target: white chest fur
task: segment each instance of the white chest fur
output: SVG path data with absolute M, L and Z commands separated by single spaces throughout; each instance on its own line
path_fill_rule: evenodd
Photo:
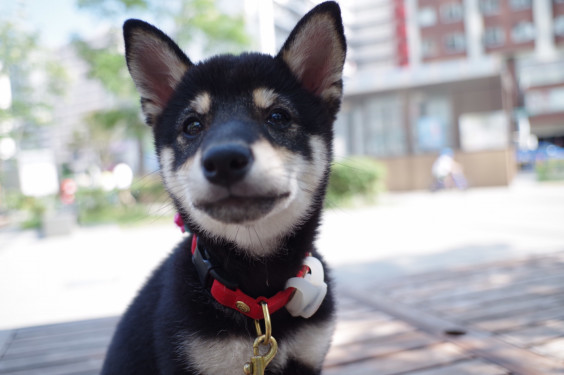
M 243 373 L 243 365 L 251 359 L 253 339 L 232 336 L 227 338 L 207 339 L 196 337 L 185 338 L 182 349 L 188 358 L 188 366 L 203 374 L 210 375 L 229 375 Z M 286 337 L 279 345 L 277 354 L 268 367 L 283 369 L 289 359 L 294 359 L 313 368 L 320 368 L 329 347 L 334 329 L 334 321 L 305 327 Z

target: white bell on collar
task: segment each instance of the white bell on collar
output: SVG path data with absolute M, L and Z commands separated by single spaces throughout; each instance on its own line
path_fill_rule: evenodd
M 293 296 L 286 305 L 286 308 L 292 316 L 296 317 L 300 316 L 304 318 L 309 318 L 318 310 L 327 293 L 327 285 L 324 281 L 324 271 L 321 262 L 315 257 L 309 256 L 304 259 L 304 265 L 310 268 L 310 272 L 303 277 L 294 277 L 289 279 L 286 284 L 286 288 L 292 287 L 296 289 Z

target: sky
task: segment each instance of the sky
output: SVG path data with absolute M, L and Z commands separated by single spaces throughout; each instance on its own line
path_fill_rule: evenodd
M 49 47 L 56 47 L 67 43 L 70 39 L 71 34 L 77 32 L 84 35 L 94 34 L 100 26 L 100 22 L 83 11 L 78 11 L 75 5 L 75 0 L 52 0 L 48 1 L 38 0 L 0 0 L 0 10 L 5 15 L 12 17 L 17 13 L 18 8 L 23 8 L 23 18 L 25 22 L 30 29 L 38 32 L 42 43 Z
M 110 26 L 121 26 L 124 19 L 116 19 L 102 20 L 98 17 L 90 12 L 85 10 L 79 10 L 76 4 L 76 0 L 0 0 L 0 10 L 5 14 L 11 14 L 19 6 L 23 4 L 25 20 L 29 22 L 31 29 L 39 32 L 41 42 L 48 47 L 59 47 L 69 42 L 71 35 L 77 33 L 84 37 L 97 35 Z M 127 17 L 134 17 L 137 15 L 133 14 Z M 6 13 L 7 8 L 10 13 Z
M 70 34 L 77 32 L 82 35 L 87 35 L 91 33 L 95 33 L 101 22 L 84 11 L 79 11 L 75 5 L 75 0 L 52 0 L 48 1 L 36 0 L 28 0 L 28 5 L 30 17 L 33 23 L 40 31 L 45 43 L 52 46 L 65 44 L 69 39 Z

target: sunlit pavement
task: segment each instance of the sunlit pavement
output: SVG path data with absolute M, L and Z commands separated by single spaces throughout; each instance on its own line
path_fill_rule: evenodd
M 389 278 L 411 273 L 439 270 L 444 267 L 453 267 L 528 256 L 564 250 L 564 183 L 536 183 L 528 176 L 521 176 L 508 188 L 483 188 L 464 191 L 443 191 L 435 193 L 421 192 L 387 195 L 378 206 L 354 211 L 333 211 L 326 215 L 323 230 L 319 245 L 330 262 L 336 266 L 336 276 L 341 284 L 362 282 L 363 278 Z
M 471 189 L 467 191 L 420 192 L 385 195 L 378 206 L 360 209 L 342 209 L 329 211 L 325 216 L 318 246 L 332 266 L 339 285 L 353 286 L 364 281 L 392 278 L 407 274 L 496 260 L 509 259 L 564 250 L 564 183 L 537 184 L 521 176 L 511 187 Z M 182 237 L 170 218 L 171 225 L 157 224 L 134 228 L 103 226 L 76 229 L 70 236 L 41 239 L 33 232 L 0 232 L 0 329 L 120 314 L 151 271 Z

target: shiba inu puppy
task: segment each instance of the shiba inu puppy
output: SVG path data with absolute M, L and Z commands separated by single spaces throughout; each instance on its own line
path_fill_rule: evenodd
M 257 53 L 246 53 L 238 56 L 220 55 L 195 65 L 166 34 L 141 20 L 128 20 L 124 25 L 127 65 L 141 97 L 142 110 L 153 131 L 163 181 L 179 213 L 179 220 L 191 233 L 156 270 L 122 317 L 107 354 L 102 374 L 193 374 L 212 375 L 243 374 L 243 366 L 254 354 L 259 357 L 273 354 L 266 363 L 266 374 L 319 374 L 330 343 L 334 325 L 334 303 L 326 268 L 314 247 L 332 158 L 333 123 L 340 105 L 346 45 L 339 7 L 335 2 L 325 2 L 317 6 L 302 18 L 275 57 Z M 260 373 L 254 365 L 247 365 L 245 373 Z

